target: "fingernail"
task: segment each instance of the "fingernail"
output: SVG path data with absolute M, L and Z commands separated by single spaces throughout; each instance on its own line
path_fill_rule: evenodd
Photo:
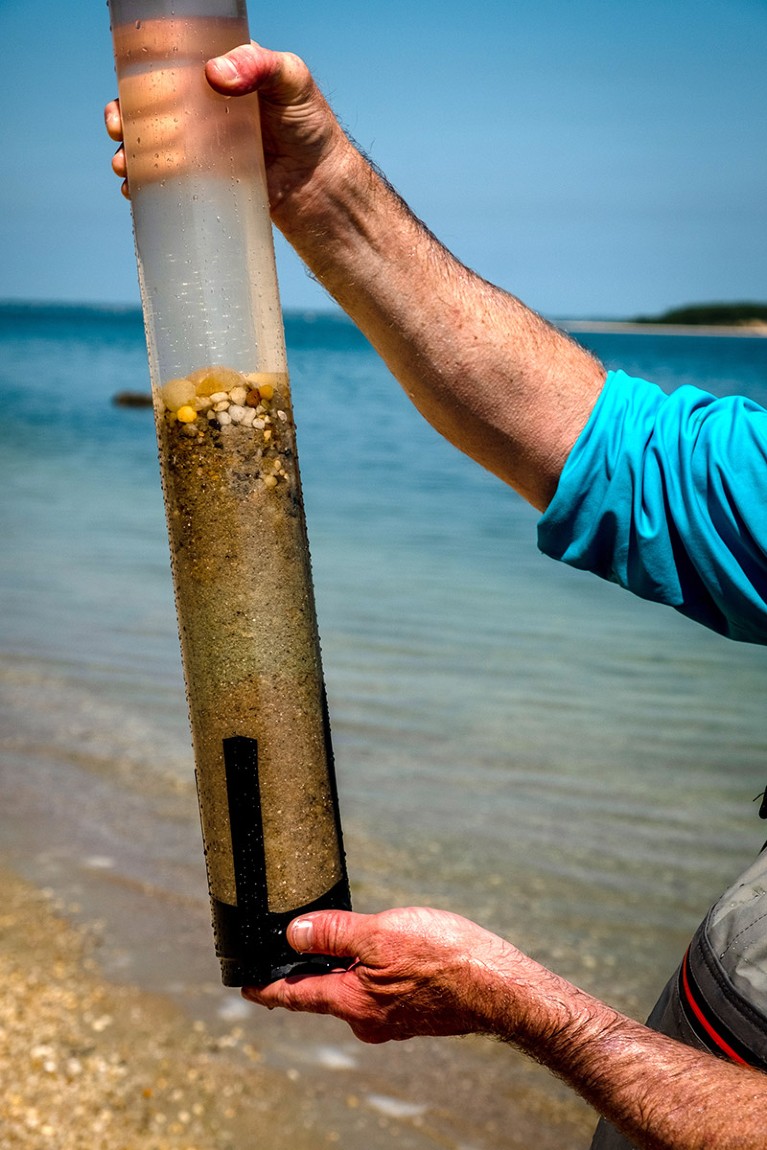
M 311 920 L 307 919 L 298 919 L 291 924 L 290 931 L 290 941 L 293 948 L 299 952 L 305 952 L 311 949 L 313 938 L 313 924 Z
M 239 78 L 239 72 L 236 66 L 232 60 L 226 56 L 221 56 L 214 59 L 212 63 L 215 67 L 220 79 L 224 81 L 230 82 Z

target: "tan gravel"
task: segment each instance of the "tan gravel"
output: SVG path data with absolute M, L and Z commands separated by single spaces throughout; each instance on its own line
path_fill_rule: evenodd
M 334 1131 L 310 1132 L 298 1093 L 282 1072 L 259 1064 L 260 1055 L 236 1028 L 222 1037 L 209 1034 L 201 1023 L 190 1022 L 170 1004 L 129 987 L 114 987 L 103 981 L 90 955 L 87 938 L 56 915 L 46 896 L 6 871 L 0 871 L 3 896 L 0 913 L 0 1150 L 97 1150 L 210 1150 L 290 1144 L 292 1150 L 303 1150 L 338 1141 Z

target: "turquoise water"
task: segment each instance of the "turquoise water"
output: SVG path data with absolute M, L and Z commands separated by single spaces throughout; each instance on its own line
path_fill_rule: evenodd
M 363 911 L 406 901 L 451 907 L 506 935 L 569 977 L 639 1017 L 645 1014 L 708 903 L 760 847 L 767 833 L 751 800 L 767 783 L 767 653 L 707 633 L 674 614 L 542 557 L 535 548 L 535 511 L 437 436 L 417 415 L 363 338 L 341 317 L 288 316 L 287 337 L 343 815 L 356 906 Z M 88 922 L 100 921 L 106 968 L 225 1019 L 235 1017 L 239 1003 L 219 989 L 212 952 L 151 411 L 114 407 L 114 392 L 149 389 L 142 327 L 135 311 L 0 308 L 1 510 L 0 615 L 0 850 L 20 870 L 53 889 Z M 515 1146 L 502 1122 L 513 1095 L 517 1116 L 555 1109 L 570 1146 L 583 1145 L 583 1115 L 564 1102 L 560 1087 L 498 1047 L 462 1043 L 367 1052 L 333 1029 L 356 1074 L 431 1115 L 439 1136 L 408 1126 L 413 1145 Z M 578 333 L 605 363 L 674 387 L 684 382 L 767 401 L 767 339 Z M 268 1058 L 292 1064 L 321 1049 L 316 1021 L 269 1017 L 258 1032 Z

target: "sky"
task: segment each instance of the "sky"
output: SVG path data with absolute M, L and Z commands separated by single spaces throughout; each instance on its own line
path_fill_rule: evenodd
M 710 300 L 767 299 L 767 0 L 512 0 L 385 0 L 297 0 L 269 5 L 249 0 L 250 34 L 271 47 L 295 50 L 307 60 L 343 124 L 425 222 L 463 262 L 554 318 L 622 318 Z M 102 107 L 116 91 L 107 8 L 103 0 L 0 0 L 0 298 L 116 304 L 139 303 L 129 212 L 109 167 L 114 147 L 103 131 Z M 334 305 L 278 236 L 276 252 L 284 307 L 328 310 Z

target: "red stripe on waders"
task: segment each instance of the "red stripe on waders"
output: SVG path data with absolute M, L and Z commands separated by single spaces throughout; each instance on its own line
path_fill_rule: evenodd
M 705 1017 L 692 995 L 687 972 L 689 960 L 689 948 L 682 963 L 682 980 L 687 1002 L 698 1021 L 719 1049 L 738 1065 L 749 1066 L 748 1062 L 735 1052 L 729 1044 L 722 1038 Z

